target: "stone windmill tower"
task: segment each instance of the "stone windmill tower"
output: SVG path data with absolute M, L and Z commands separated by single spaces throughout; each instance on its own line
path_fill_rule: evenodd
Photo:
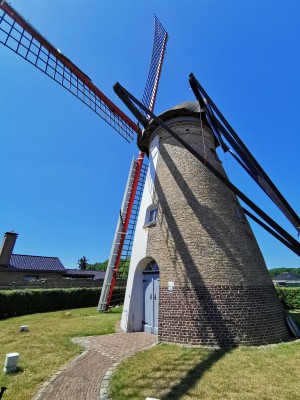
M 139 143 L 140 148 L 149 154 L 149 169 L 136 230 L 121 326 L 124 331 L 142 331 L 158 333 L 160 341 L 184 343 L 194 345 L 223 346 L 242 344 L 256 345 L 283 341 L 289 337 L 284 319 L 284 314 L 252 230 L 235 195 L 229 190 L 201 163 L 195 158 L 165 130 L 152 121 L 146 128 Z M 187 102 L 179 105 L 161 114 L 159 118 L 191 146 L 222 174 L 226 176 L 215 149 L 218 142 L 197 102 Z

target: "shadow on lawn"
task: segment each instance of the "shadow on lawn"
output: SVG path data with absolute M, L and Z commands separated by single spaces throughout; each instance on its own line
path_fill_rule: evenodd
M 202 361 L 193 368 L 189 370 L 179 383 L 171 387 L 170 391 L 165 395 L 161 397 L 161 400 L 175 400 L 188 393 L 187 392 L 191 389 L 196 385 L 203 376 L 212 366 L 226 355 L 235 349 L 235 347 L 228 348 L 224 348 L 213 351 Z M 300 310 L 294 310 L 287 313 L 294 319 L 294 320 L 300 328 Z M 184 360 L 182 362 L 184 365 Z
M 179 276 L 182 274 L 182 265 L 176 260 L 184 260 L 184 264 L 189 268 L 182 282 L 183 287 L 189 287 L 193 288 L 194 301 L 198 306 L 185 309 L 183 315 L 177 315 L 181 323 L 180 331 L 189 333 L 194 332 L 200 336 L 210 335 L 213 339 L 213 344 L 221 348 L 210 352 L 195 366 L 188 369 L 183 358 L 182 363 L 182 377 L 179 383 L 171 387 L 167 394 L 162 396 L 160 400 L 173 400 L 179 398 L 193 388 L 210 368 L 227 354 L 232 351 L 237 343 L 237 335 L 234 324 L 224 313 L 224 308 L 232 306 L 229 301 L 228 305 L 224 302 L 222 306 L 218 304 L 209 286 L 199 270 L 196 252 L 191 253 L 186 234 L 176 219 L 169 203 L 170 199 L 158 172 L 155 178 L 155 191 L 158 203 L 163 205 L 163 212 L 157 221 L 160 228 L 171 259 L 173 263 L 174 273 Z M 232 250 L 231 242 L 227 239 L 230 230 L 229 221 L 225 221 L 212 207 L 199 200 L 200 192 L 190 186 L 174 161 L 167 145 L 161 144 L 160 153 L 168 170 L 168 174 L 172 177 L 179 189 L 181 195 L 188 208 L 194 213 L 189 217 L 196 220 L 198 224 L 202 226 L 203 235 L 209 239 L 211 243 L 215 243 L 214 247 L 221 248 L 230 262 L 237 266 L 247 264 L 241 259 L 241 255 L 237 256 L 237 252 Z M 183 291 L 183 296 L 187 296 L 185 304 L 190 304 L 190 289 L 187 292 Z M 212 185 L 216 185 L 215 178 L 208 175 L 207 182 Z M 241 276 L 245 278 L 245 271 L 241 267 L 239 271 Z M 184 320 L 192 325 L 191 329 L 184 326 Z M 171 142 L 172 146 L 182 146 L 175 142 Z M 194 162 L 193 158 L 189 158 L 189 162 Z M 201 327 L 198 321 L 204 322 Z M 227 198 L 231 201 L 230 194 Z
M 5 387 L 1 387 L 0 394 L 0 399 L 1 399 L 4 393 L 7 388 Z
M 161 400 L 173 400 L 177 399 L 185 394 L 197 384 L 204 374 L 206 372 L 217 362 L 227 354 L 235 348 L 223 348 L 214 351 L 211 353 L 202 361 L 193 368 L 187 372 L 187 374 L 183 377 L 179 383 L 174 386 L 172 386 L 170 391 L 165 395 L 161 397 Z

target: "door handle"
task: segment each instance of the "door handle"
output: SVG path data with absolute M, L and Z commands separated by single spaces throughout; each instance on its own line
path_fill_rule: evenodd
M 150 299 L 152 300 L 152 292 L 150 295 Z
M 156 293 L 154 293 L 154 300 L 156 300 Z

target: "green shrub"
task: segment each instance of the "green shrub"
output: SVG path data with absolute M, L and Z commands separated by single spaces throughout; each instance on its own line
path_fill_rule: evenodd
M 14 290 L 0 290 L 0 318 L 6 318 L 18 315 L 23 315 L 42 312 L 47 312 L 75 308 L 92 307 L 97 306 L 101 291 L 99 288 L 69 288 L 67 289 L 36 289 Z M 113 293 L 112 300 L 116 297 L 120 297 L 124 298 L 125 289 L 116 288 Z
M 71 308 L 87 307 L 96 305 L 99 298 L 100 293 L 99 289 L 89 288 L 72 288 L 68 289 L 36 289 L 14 290 L 10 290 L 0 291 L 0 317 L 4 318 L 16 315 L 22 315 L 40 312 L 54 311 Z
M 284 308 L 289 309 L 300 309 L 300 287 L 276 287 L 276 290 L 278 294 L 282 304 Z

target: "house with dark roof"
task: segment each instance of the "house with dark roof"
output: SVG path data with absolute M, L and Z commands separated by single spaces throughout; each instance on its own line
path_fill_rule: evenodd
M 51 272 L 60 271 L 65 271 L 65 269 L 59 258 L 55 257 L 51 257 L 39 256 L 28 255 L 12 254 L 9 263 L 8 268 L 20 270 L 43 271 L 53 271 Z
M 90 279 L 94 281 L 103 281 L 105 276 L 105 271 L 89 270 L 70 269 L 66 269 L 62 277 L 76 279 L 81 278 Z
M 47 288 L 62 287 L 101 286 L 105 273 L 102 271 L 91 271 L 69 270 L 64 267 L 58 257 L 51 257 L 17 254 L 13 254 L 14 247 L 18 234 L 14 232 L 6 232 L 0 250 L 0 289 L 31 287 L 42 287 Z
M 288 272 L 284 272 L 284 273 L 279 274 L 274 277 L 273 280 L 274 285 L 280 286 L 291 287 L 295 287 L 300 286 L 300 276 Z

